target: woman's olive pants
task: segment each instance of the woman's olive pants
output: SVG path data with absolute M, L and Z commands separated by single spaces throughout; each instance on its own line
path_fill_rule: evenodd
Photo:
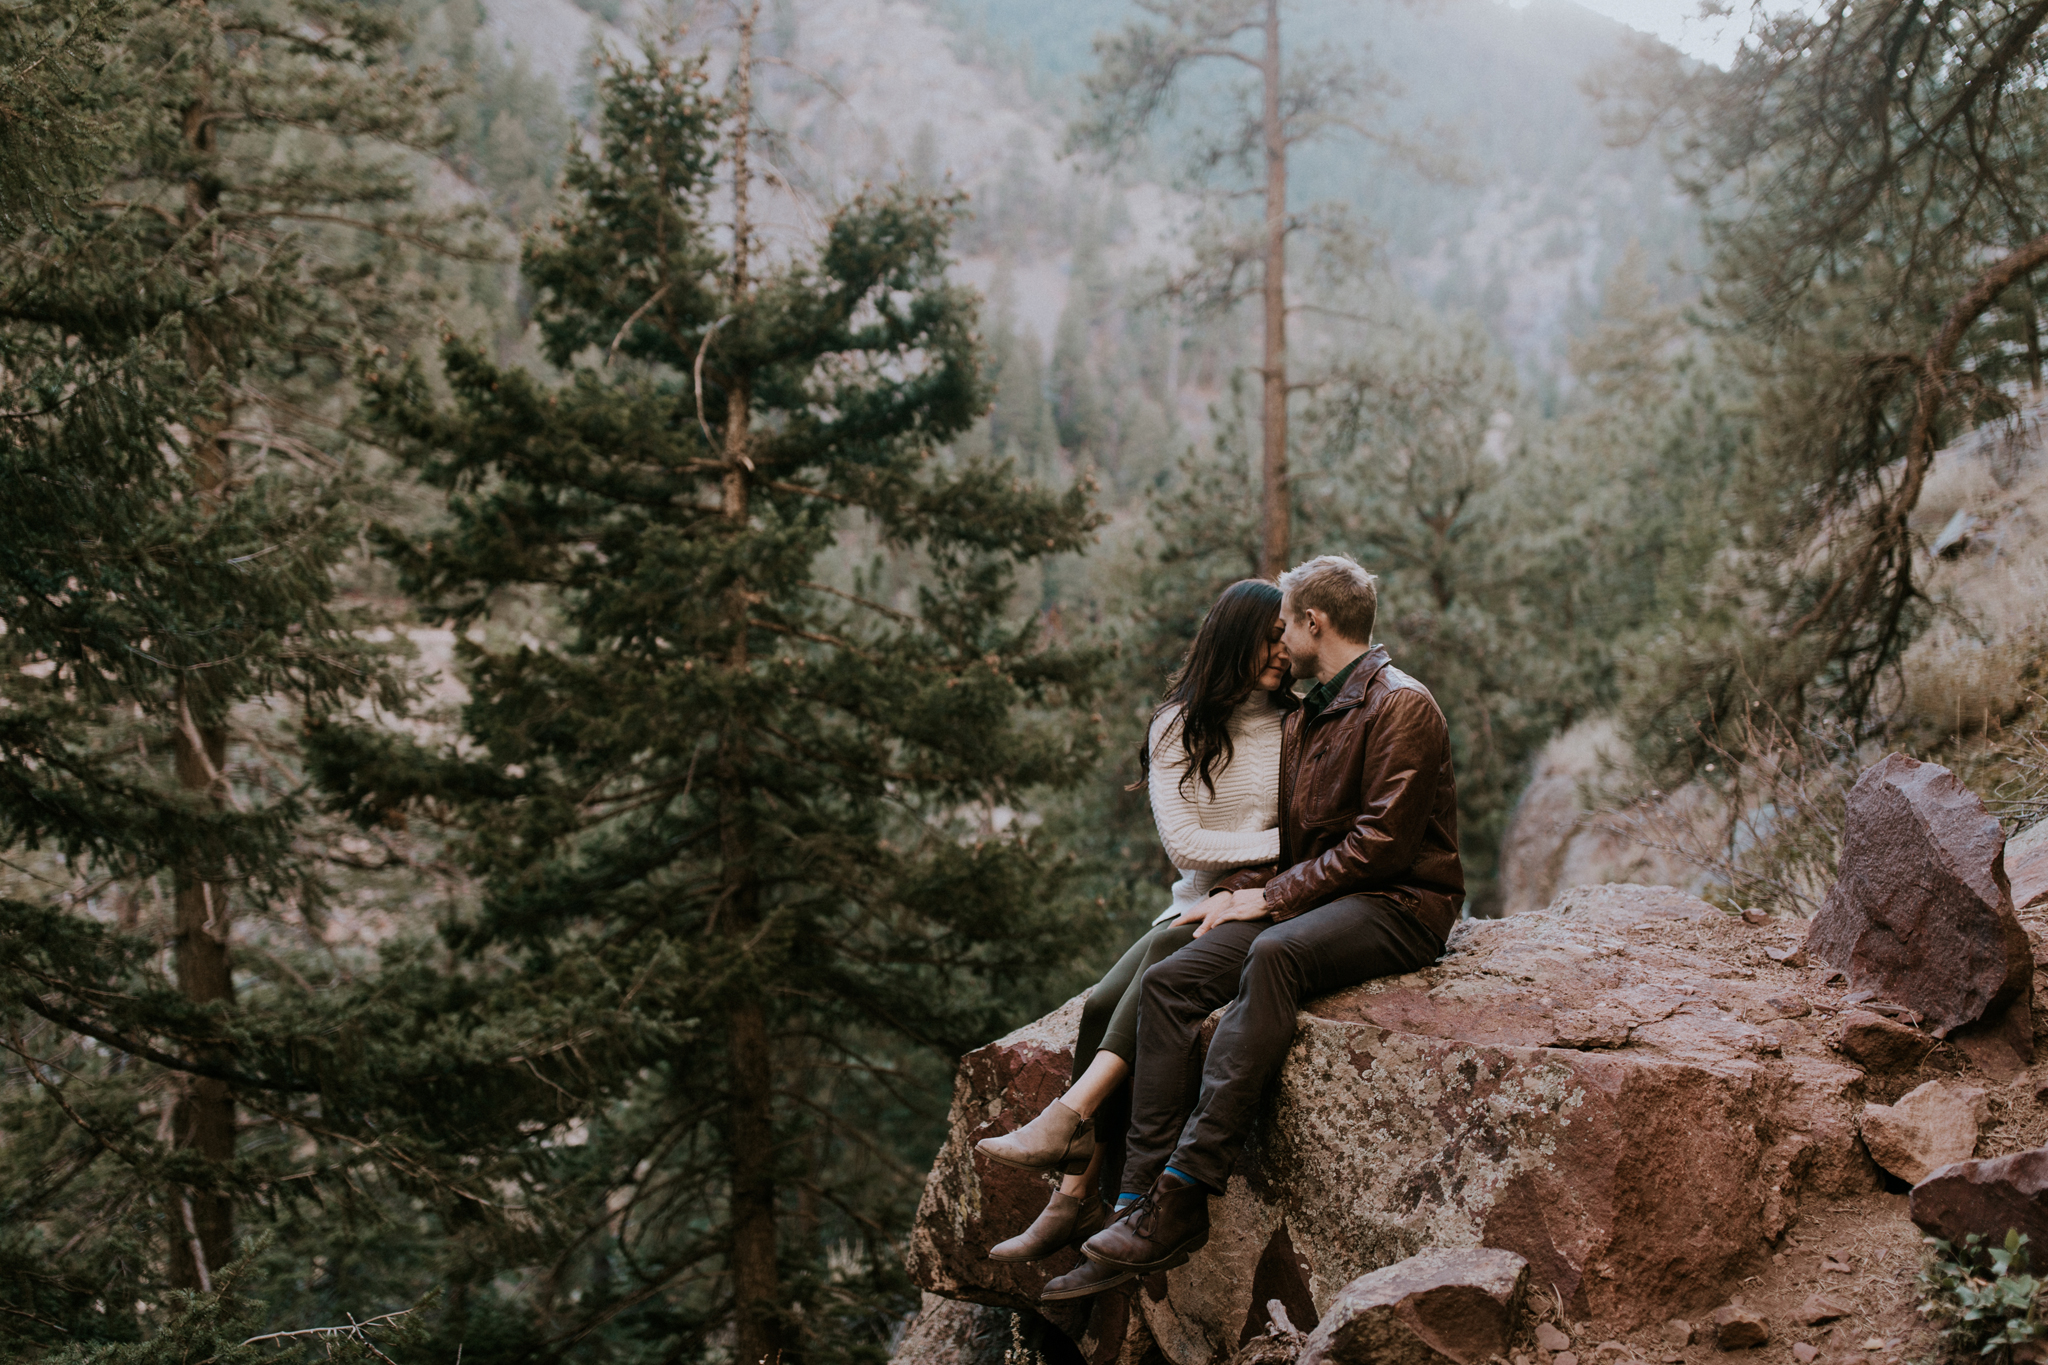
M 1194 940 L 1195 922 L 1177 926 L 1169 922 L 1155 927 L 1139 938 L 1093 988 L 1084 1007 L 1073 1059 L 1072 1078 L 1077 1081 L 1099 1053 L 1105 1050 L 1132 1064 L 1136 1056 L 1138 1012 L 1145 972 Z M 1119 1192 L 1114 1183 L 1123 1165 L 1125 1137 L 1129 1123 L 1131 1087 L 1127 1082 L 1101 1104 L 1095 1116 L 1097 1139 L 1109 1149 L 1102 1164 L 1104 1198 L 1113 1199 Z

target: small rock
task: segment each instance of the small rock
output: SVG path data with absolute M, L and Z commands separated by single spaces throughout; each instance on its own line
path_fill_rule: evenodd
M 1547 1322 L 1538 1324 L 1534 1333 L 1537 1344 L 1546 1351 L 1557 1352 L 1569 1349 L 1571 1342 L 1571 1337 L 1555 1326 Z
M 1780 995 L 1766 998 L 1766 1005 L 1778 1012 L 1778 1018 L 1789 1019 L 1804 1017 L 1812 1011 L 1808 1001 L 1798 995 Z
M 1935 1171 L 1913 1188 L 1910 1209 L 1911 1219 L 1927 1233 L 1958 1244 L 1969 1233 L 1976 1233 L 1995 1243 L 2001 1243 L 2007 1230 L 2016 1229 L 2029 1237 L 2031 1247 L 2048 1246 L 2048 1148 L 2038 1148 L 2003 1157 L 1984 1160 L 1963 1160 Z
M 1609 1340 L 1601 1343 L 1595 1347 L 1592 1354 L 1596 1357 L 1607 1354 L 1613 1354 L 1625 1356 L 1629 1355 L 1629 1348 L 1622 1342 L 1615 1340 Z
M 1776 962 L 1789 968 L 1803 968 L 1808 965 L 1808 957 L 1802 945 L 1791 947 L 1766 947 L 1765 952 L 1767 957 Z
M 1882 1349 L 1885 1343 L 1883 1338 L 1871 1337 L 1865 1339 L 1860 1345 L 1860 1349 L 1867 1351 L 1874 1351 Z
M 1908 1071 L 1918 1066 L 1937 1043 L 1918 1030 L 1871 1011 L 1850 1009 L 1841 1016 L 1841 1031 L 1835 1046 L 1842 1053 L 1869 1071 L 1884 1073 Z
M 1825 1254 L 1820 1268 L 1824 1272 L 1847 1274 L 1854 1274 L 1853 1264 L 1845 1254 L 1829 1252 Z
M 1752 925 L 1760 925 L 1768 922 L 1770 917 L 1766 912 L 1755 909 L 1746 909 L 1741 912 L 1741 917 L 1745 923 Z
M 1792 1346 L 1792 1354 L 1799 1365 L 1813 1365 L 1814 1361 L 1818 1359 L 1821 1351 L 1810 1343 L 1798 1342 Z
M 1805 1326 L 1819 1326 L 1847 1316 L 1851 1310 L 1818 1294 L 1809 1297 L 1793 1314 L 1793 1322 Z
M 1303 1347 L 1299 1365 L 1478 1365 L 1505 1352 L 1527 1297 L 1528 1262 L 1507 1251 L 1480 1248 L 1428 1251 L 1354 1280 L 1340 1290 Z
M 1694 1334 L 1694 1328 L 1689 1322 L 1683 1319 L 1674 1318 L 1667 1321 L 1663 1330 L 1664 1341 L 1675 1347 L 1683 1347 L 1691 1344 Z
M 1768 1322 L 1763 1315 L 1753 1308 L 1737 1303 L 1730 1303 L 1715 1311 L 1710 1318 L 1714 1326 L 1716 1345 L 1723 1350 L 1747 1349 L 1763 1345 L 1769 1340 Z
M 1574 1352 L 1567 1351 L 1558 1353 L 1552 1357 L 1552 1365 L 1579 1365 L 1579 1358 Z
M 1984 1089 L 1954 1082 L 1930 1081 L 1907 1094 L 1892 1106 L 1866 1105 L 1859 1120 L 1859 1129 L 1870 1154 L 1879 1166 L 1901 1179 L 1917 1184 L 1938 1168 L 1972 1157 L 1981 1127 L 1989 1113 Z
M 2014 906 L 2018 911 L 2048 905 L 2048 819 L 2036 823 L 2009 841 L 2005 851 L 2005 865 L 2009 878 Z
M 1847 971 L 1854 995 L 1867 990 L 1923 1014 L 1938 1038 L 1978 1021 L 1997 1024 L 2027 1061 L 2032 1057 L 2032 1029 L 2029 998 L 2034 966 L 2031 947 L 2016 917 L 2002 859 L 2006 839 L 1996 817 L 1947 769 L 1894 753 L 1861 774 L 1849 797 L 1839 862 L 1840 876 L 1809 930 L 1805 948 L 1816 961 Z

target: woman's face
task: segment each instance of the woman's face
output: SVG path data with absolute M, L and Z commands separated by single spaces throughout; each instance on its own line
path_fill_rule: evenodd
M 1287 669 L 1287 657 L 1280 643 L 1283 630 L 1283 621 L 1276 615 L 1265 640 L 1260 646 L 1258 688 L 1265 691 L 1273 691 L 1281 686 L 1286 677 Z

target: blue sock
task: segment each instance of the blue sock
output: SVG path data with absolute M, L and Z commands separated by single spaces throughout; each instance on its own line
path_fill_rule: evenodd
M 1166 1172 L 1172 1174 L 1178 1179 L 1188 1184 L 1206 1187 L 1204 1182 L 1200 1181 L 1183 1171 L 1169 1165 L 1165 1167 Z
M 1116 1200 L 1115 1207 L 1119 1212 L 1132 1203 L 1136 1202 L 1140 1197 L 1137 1193 L 1126 1191 L 1120 1193 Z

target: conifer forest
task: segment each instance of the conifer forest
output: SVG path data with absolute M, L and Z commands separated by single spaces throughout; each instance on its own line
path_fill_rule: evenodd
M 1671 882 L 1725 907 L 1810 915 L 1827 886 L 1848 783 L 1891 750 L 1946 763 L 2015 831 L 2048 813 L 2048 467 L 2041 314 L 2048 286 L 2048 4 L 2040 0 L 1756 0 L 1711 61 L 1557 0 L 0 0 L 0 1361 L 111 1365 L 364 1361 L 398 1365 L 884 1365 L 919 1300 L 903 1250 L 963 1055 L 1075 995 L 1160 911 L 1172 878 L 1138 777 L 1145 727 L 1208 604 L 1227 583 L 1342 551 L 1381 577 L 1379 636 L 1449 718 L 1471 918 L 1542 905 L 1565 879 Z

